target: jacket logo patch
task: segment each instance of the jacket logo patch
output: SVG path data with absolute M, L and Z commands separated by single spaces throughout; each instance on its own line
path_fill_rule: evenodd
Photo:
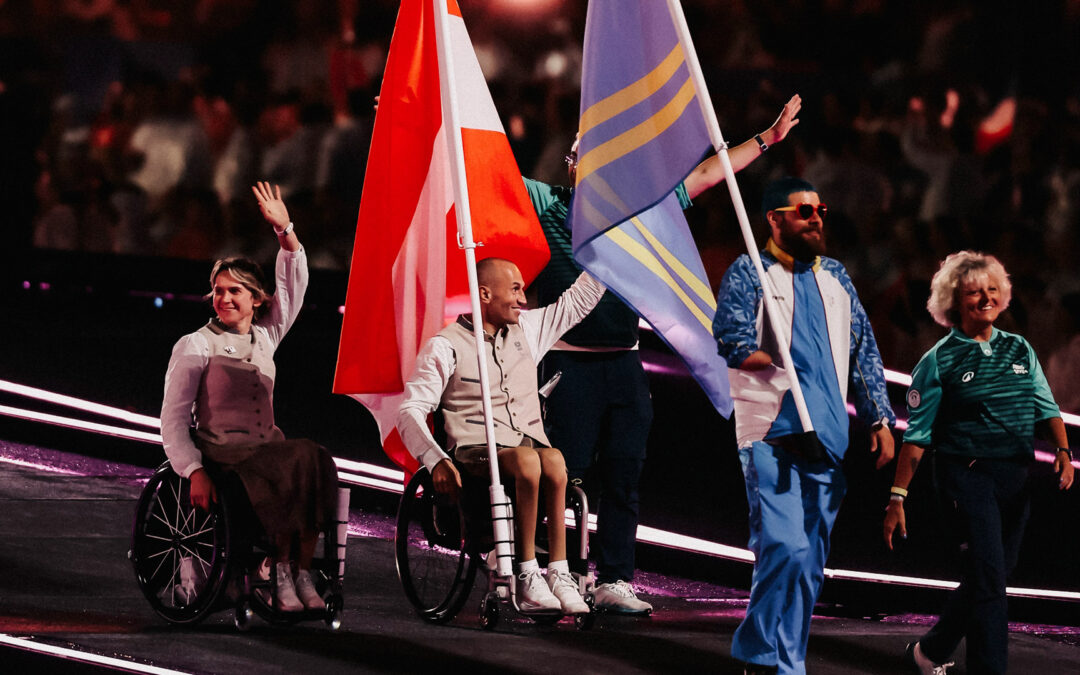
M 1020 375 L 1024 375 L 1028 374 L 1028 369 L 1022 364 L 1012 364 L 1012 369 L 1015 374 Z
M 223 349 L 224 352 L 228 354 L 232 354 L 236 352 L 236 348 L 234 346 L 230 345 L 226 345 Z
M 921 401 L 921 395 L 919 391 L 915 389 L 910 389 L 907 395 L 907 402 L 910 408 L 914 409 L 920 405 Z
M 964 373 L 961 379 L 962 383 L 967 383 L 971 381 L 974 377 L 974 371 L 969 371 Z

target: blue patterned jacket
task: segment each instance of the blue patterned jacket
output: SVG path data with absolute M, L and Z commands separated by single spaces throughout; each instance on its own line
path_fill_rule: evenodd
M 820 256 L 811 267 L 793 260 L 770 240 L 760 258 L 774 291 L 780 315 L 780 325 L 786 327 L 787 341 L 792 341 L 792 317 L 818 316 L 814 329 L 827 335 L 812 334 L 810 338 L 820 343 L 825 356 L 803 364 L 796 358 L 795 365 L 815 430 L 828 451 L 838 460 L 846 453 L 848 424 L 845 402 L 850 381 L 857 414 L 869 424 L 885 420 L 894 425 L 896 418 L 888 399 L 882 362 L 869 320 L 844 267 L 834 259 Z M 728 268 L 721 283 L 713 327 L 719 354 L 727 360 L 739 446 L 802 431 L 791 397 L 786 371 L 777 364 L 760 371 L 739 370 L 738 365 L 759 348 L 773 356 L 773 364 L 782 363 L 771 329 L 764 319 L 762 289 L 749 255 L 743 254 Z M 803 308 L 796 308 L 795 273 L 802 274 L 807 286 L 817 292 Z M 793 345 L 792 354 L 795 359 L 798 345 Z

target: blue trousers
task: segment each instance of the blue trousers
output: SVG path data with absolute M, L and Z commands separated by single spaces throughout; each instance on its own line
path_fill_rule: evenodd
M 632 580 L 635 568 L 635 552 L 639 507 L 638 485 L 646 454 L 646 445 L 653 414 L 647 379 L 637 350 L 600 353 L 552 351 L 544 358 L 541 379 L 545 381 L 558 371 L 563 372 L 560 381 L 546 401 L 545 426 L 551 444 L 563 452 L 570 480 L 581 480 L 597 517 L 597 532 L 590 542 L 590 549 L 596 561 L 598 584 Z
M 830 461 L 810 464 L 766 442 L 757 442 L 739 449 L 749 503 L 750 549 L 756 556 L 749 602 L 744 620 L 733 635 L 732 655 L 741 661 L 778 667 L 780 673 L 805 673 L 805 658 L 813 607 L 821 589 L 830 542 L 829 537 L 846 488 L 846 481 L 840 468 Z
M 934 464 L 937 487 L 961 548 L 960 586 L 950 594 L 938 621 L 920 640 L 921 649 L 928 658 L 939 663 L 946 662 L 964 637 L 967 641 L 967 673 L 1006 673 L 1008 635 L 1006 582 L 1017 561 L 1024 529 L 1029 515 L 1029 494 L 1027 490 L 1028 462 L 1024 460 L 962 458 L 937 453 Z

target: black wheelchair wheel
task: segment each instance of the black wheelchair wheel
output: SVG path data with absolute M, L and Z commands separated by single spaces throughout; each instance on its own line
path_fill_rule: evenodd
M 453 504 L 436 494 L 429 474 L 424 468 L 415 474 L 402 495 L 397 518 L 395 550 L 398 575 L 408 600 L 425 620 L 435 623 L 447 622 L 458 613 L 467 600 L 475 579 L 477 558 L 467 539 L 464 513 L 458 504 Z
M 190 624 L 199 622 L 214 610 L 229 577 L 231 547 L 227 500 L 219 490 L 219 500 L 209 513 L 192 507 L 189 500 L 189 482 L 175 474 L 167 463 L 159 467 L 144 488 L 137 505 L 129 554 L 140 588 L 156 613 L 171 623 Z

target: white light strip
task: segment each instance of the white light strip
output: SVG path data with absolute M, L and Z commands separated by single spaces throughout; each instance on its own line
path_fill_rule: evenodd
M 94 432 L 107 435 L 152 443 L 161 444 L 162 440 L 160 434 L 139 431 L 55 415 L 0 405 L 0 415 L 3 415 L 65 427 Z
M 403 485 L 405 480 L 403 471 L 357 461 L 335 457 L 333 458 L 338 467 L 344 470 L 393 480 Z
M 870 581 L 880 583 L 949 590 L 955 588 L 960 584 L 951 581 L 867 572 L 825 568 L 824 573 L 827 578 L 841 580 Z
M 733 560 L 752 563 L 755 558 L 753 553 L 747 550 L 693 537 L 646 526 L 640 524 L 637 531 L 637 540 L 672 548 Z
M 371 478 L 351 473 L 345 472 L 338 470 L 338 481 L 350 485 L 368 487 L 387 492 L 399 494 L 403 493 L 403 486 L 399 483 L 390 482 L 376 478 Z
M 754 554 L 748 550 L 639 524 L 636 538 L 642 542 L 736 561 L 753 563 Z M 404 472 L 367 463 L 334 457 L 335 463 L 343 470 L 338 472 L 339 480 L 347 484 L 371 488 L 400 495 L 404 488 Z M 0 413 L 26 419 L 116 436 L 161 444 L 160 435 L 136 431 L 4 406 L 0 406 Z M 938 580 L 827 568 L 824 573 L 831 578 L 887 583 L 929 588 L 953 589 L 957 583 Z M 1080 601 L 1080 593 L 1046 589 L 1010 588 L 1007 594 L 1018 597 Z M 1050 454 L 1037 451 L 1035 456 L 1041 461 L 1054 461 Z M 589 530 L 596 531 L 596 515 L 589 514 Z M 894 371 L 886 371 L 894 378 L 909 377 Z M 1080 425 L 1080 416 L 1072 415 L 1077 420 L 1071 423 Z M 0 389 L 11 384 L 0 380 Z M 1080 469 L 1080 460 L 1074 463 Z
M 884 369 L 885 379 L 889 382 L 904 386 L 910 386 L 912 379 L 910 375 L 901 372 L 888 369 Z
M 0 633 L 0 644 L 7 645 L 21 650 L 58 657 L 78 662 L 104 666 L 128 672 L 143 673 L 154 675 L 189 675 L 188 671 L 174 670 L 113 657 L 104 656 L 68 648 L 50 645 L 34 641 L 28 638 L 18 637 Z
M 3 380 L 0 380 L 0 391 L 6 392 L 73 408 L 129 422 L 133 424 L 159 429 L 161 420 L 153 417 L 134 413 L 121 409 L 39 389 Z

